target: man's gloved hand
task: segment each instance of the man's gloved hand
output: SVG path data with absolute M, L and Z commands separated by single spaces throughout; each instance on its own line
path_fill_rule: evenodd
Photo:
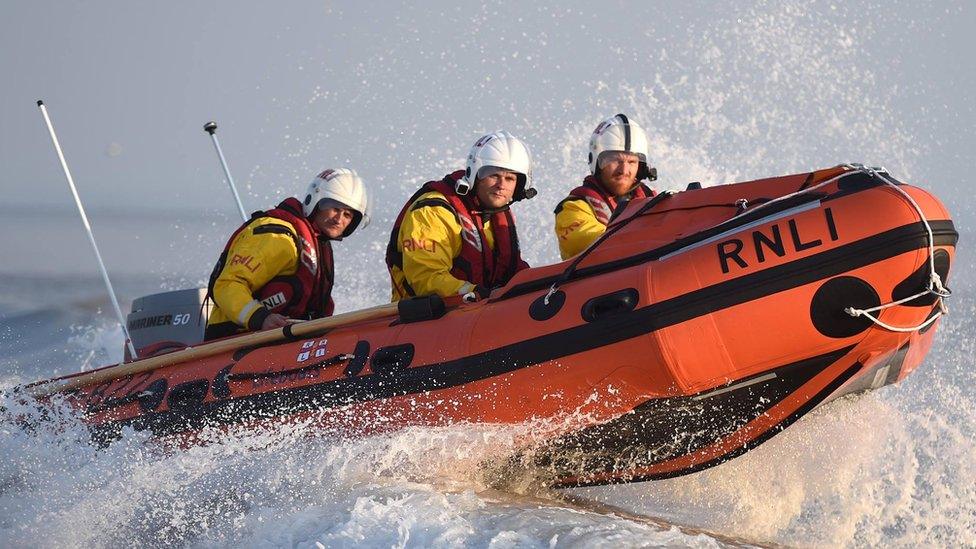
M 491 289 L 486 287 L 482 285 L 476 285 L 473 290 L 467 293 L 462 296 L 462 300 L 467 303 L 475 302 L 488 297 L 491 293 Z
M 292 324 L 302 322 L 299 320 L 291 319 L 279 314 L 273 313 L 266 317 L 262 324 L 262 330 L 266 330 L 276 328 L 280 328 Z

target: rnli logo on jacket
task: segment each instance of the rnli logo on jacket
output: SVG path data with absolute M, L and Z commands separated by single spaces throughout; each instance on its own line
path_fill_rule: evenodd
M 240 265 L 242 266 L 252 273 L 254 273 L 262 264 L 259 262 L 255 262 L 254 257 L 249 255 L 247 256 L 242 256 L 238 254 L 234 254 L 231 260 L 231 265 Z
M 301 238 L 302 250 L 300 259 L 302 263 L 313 275 L 317 273 L 317 256 L 315 247 L 303 238 Z
M 478 251 L 481 252 L 483 248 L 480 235 L 478 229 L 474 226 L 473 221 L 465 217 L 461 217 L 461 222 L 462 228 L 461 235 L 463 239 Z
M 269 297 L 260 301 L 267 309 L 273 309 L 285 303 L 285 297 L 283 292 L 279 292 Z
M 436 241 L 426 238 L 415 239 L 409 238 L 411 239 L 404 239 L 401 243 L 403 250 L 408 252 L 421 251 L 432 253 L 436 252 L 437 245 Z
M 752 265 L 764 263 L 773 256 L 783 257 L 789 253 L 796 253 L 823 246 L 825 237 L 836 242 L 839 238 L 835 222 L 830 208 L 824 208 L 823 212 L 822 229 L 826 229 L 826 234 L 816 228 L 813 223 L 805 223 L 805 229 L 802 234 L 795 218 L 778 221 L 767 228 L 752 231 L 749 238 L 732 238 L 719 243 L 717 247 L 718 258 L 722 272 L 728 274 L 734 266 L 744 270 Z M 814 238 L 812 233 L 817 233 L 822 238 Z

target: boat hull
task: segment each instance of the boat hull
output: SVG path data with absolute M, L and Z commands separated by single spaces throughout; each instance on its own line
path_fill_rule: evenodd
M 804 174 L 708 188 L 632 203 L 616 220 L 621 226 L 569 271 L 570 262 L 526 270 L 486 300 L 452 309 L 439 319 L 405 323 L 392 318 L 367 321 L 302 338 L 233 351 L 75 389 L 68 400 L 84 410 L 100 438 L 109 439 L 126 426 L 167 434 L 191 432 L 203 427 L 314 417 L 322 425 L 351 436 L 411 426 L 467 423 L 537 424 L 526 444 L 551 485 L 562 487 L 668 478 L 716 465 L 760 444 L 814 408 L 839 396 L 897 382 L 919 365 L 931 344 L 938 320 L 921 329 L 895 333 L 844 312 L 845 307 L 865 308 L 910 296 L 924 287 L 932 264 L 945 281 L 958 239 L 947 211 L 930 193 L 868 172 L 840 167 Z M 913 327 L 939 311 L 938 301 L 927 295 L 881 312 L 885 323 Z M 911 195 L 925 218 L 902 195 Z

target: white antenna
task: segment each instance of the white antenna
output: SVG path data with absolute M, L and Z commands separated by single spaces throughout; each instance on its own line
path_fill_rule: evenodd
M 203 129 L 211 136 L 213 142 L 225 175 L 238 207 L 243 220 L 248 221 L 249 217 L 246 213 L 231 175 L 226 161 L 218 141 L 215 134 L 217 127 L 216 121 L 210 121 L 204 125 Z
M 40 109 L 45 121 L 60 162 L 81 217 L 89 239 L 93 249 L 112 303 L 121 325 L 125 337 L 125 341 L 132 358 L 137 359 L 138 357 L 130 336 L 113 288 L 103 261 L 98 249 L 92 230 L 75 186 L 53 126 L 43 101 L 38 100 L 37 104 Z

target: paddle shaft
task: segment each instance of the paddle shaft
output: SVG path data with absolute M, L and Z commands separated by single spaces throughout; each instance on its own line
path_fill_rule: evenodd
M 199 359 L 234 350 L 298 337 L 344 326 L 349 324 L 397 315 L 398 311 L 397 302 L 375 307 L 299 323 L 283 328 L 263 331 L 203 344 L 196 347 L 191 347 L 156 357 L 152 357 L 125 364 L 121 364 L 70 377 L 47 381 L 25 387 L 24 392 L 34 397 L 45 397 L 55 393 L 68 391 L 92 384 L 99 383 L 153 370 L 191 360 Z

